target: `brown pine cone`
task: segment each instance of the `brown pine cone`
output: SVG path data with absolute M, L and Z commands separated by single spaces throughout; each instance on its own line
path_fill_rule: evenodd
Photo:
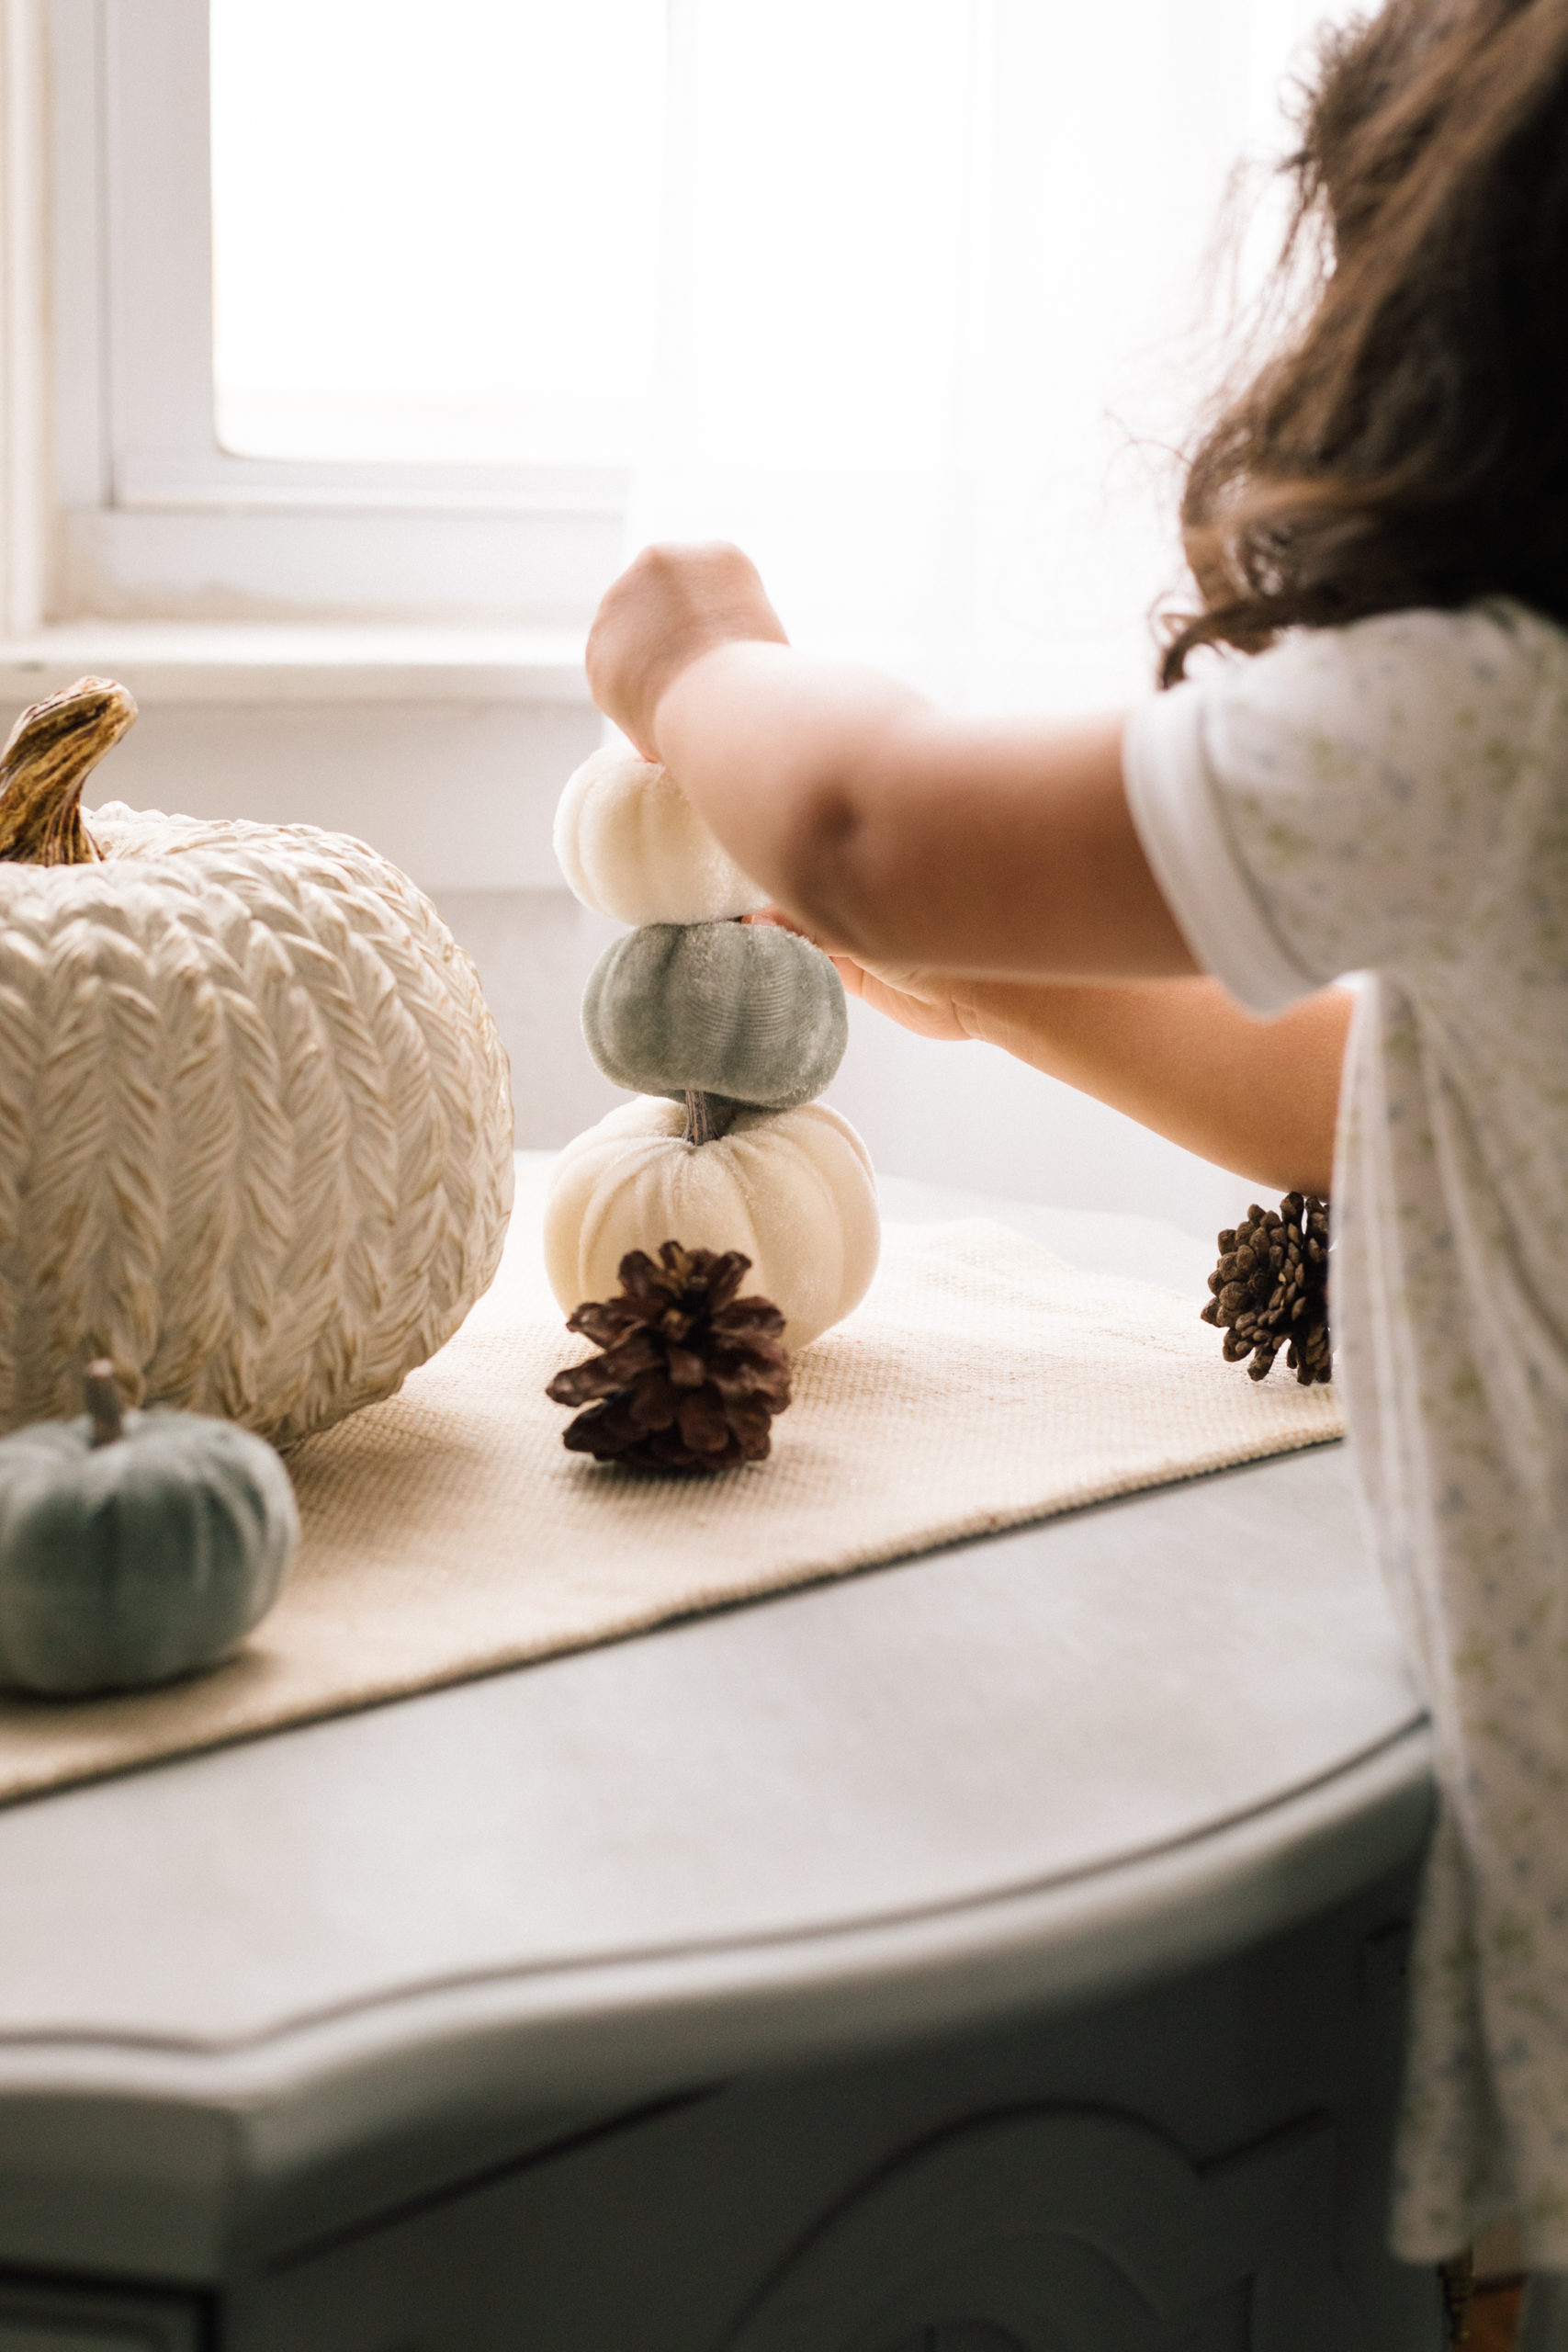
M 1219 1233 L 1220 1261 L 1208 1283 L 1213 1295 L 1201 1312 L 1202 1319 L 1224 1329 L 1224 1355 L 1228 1363 L 1252 1356 L 1248 1375 L 1257 1381 L 1267 1375 L 1280 1347 L 1288 1344 L 1287 1364 L 1303 1385 L 1332 1379 L 1331 1343 L 1327 1319 L 1328 1209 L 1325 1202 L 1294 1192 L 1282 1198 L 1278 1213 L 1252 1204 L 1242 1227 Z
M 788 1356 L 780 1337 L 785 1318 L 768 1299 L 736 1295 L 752 1261 L 739 1251 L 687 1250 L 671 1239 L 661 1245 L 658 1265 L 641 1250 L 627 1253 L 617 1269 L 624 1295 L 607 1301 L 583 1303 L 568 1319 L 568 1328 L 592 1339 L 605 1352 L 583 1364 L 560 1371 L 547 1385 L 547 1394 L 558 1404 L 584 1407 L 562 1435 L 567 1449 L 651 1469 L 709 1473 L 768 1456 L 771 1419 L 790 1402 Z

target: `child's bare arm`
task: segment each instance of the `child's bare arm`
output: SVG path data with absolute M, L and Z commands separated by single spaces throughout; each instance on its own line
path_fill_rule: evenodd
M 875 674 L 810 662 L 789 649 L 750 564 L 737 549 L 650 549 L 608 592 L 589 647 L 594 696 L 641 748 L 670 765 L 730 852 L 821 943 L 864 958 L 910 960 L 953 972 L 1040 978 L 1145 978 L 1192 973 L 1192 959 L 1148 869 L 1127 808 L 1122 780 L 1118 718 L 1071 726 L 945 719 L 908 689 Z
M 1353 999 L 1344 989 L 1324 990 L 1268 1023 L 1245 1012 L 1214 980 L 1201 978 L 1085 985 L 964 979 L 886 967 L 872 971 L 840 958 L 840 970 L 851 991 L 921 1035 L 987 1041 L 1124 1113 L 1190 1150 L 1265 1186 L 1326 1195 L 1330 1188 L 1340 1076 Z
M 1249 1016 L 1195 967 L 1149 870 L 1127 810 L 1120 761 L 1121 724 L 985 726 L 945 720 L 909 690 L 879 676 L 807 662 L 790 650 L 750 563 L 735 548 L 650 549 L 608 593 L 589 647 L 594 696 L 640 748 L 669 764 L 734 855 L 818 943 L 838 954 L 848 986 L 906 1025 L 931 1035 L 982 1037 L 1108 1102 L 1206 1158 L 1263 1183 L 1327 1193 L 1340 1072 L 1351 999 L 1331 989 L 1268 1023 Z

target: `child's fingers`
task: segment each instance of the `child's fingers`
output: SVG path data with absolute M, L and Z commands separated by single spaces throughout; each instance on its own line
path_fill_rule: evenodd
M 809 938 L 809 934 L 800 923 L 776 904 L 770 904 L 746 914 L 741 920 L 754 925 L 781 928 L 798 936 Z
M 958 1041 L 969 1036 L 953 1006 L 949 986 L 940 975 L 904 967 L 866 966 L 846 954 L 828 951 L 847 993 L 915 1034 L 944 1041 Z M 750 923 L 780 928 L 807 939 L 812 935 L 783 909 L 771 904 L 742 918 Z
M 943 1042 L 965 1041 L 969 1035 L 955 1008 L 948 984 L 936 974 L 863 966 L 850 956 L 832 956 L 847 993 L 915 1035 Z
M 589 685 L 595 702 L 648 757 L 654 757 L 654 721 L 660 702 L 670 685 L 692 662 L 719 645 L 741 641 L 787 642 L 754 567 L 739 548 L 717 544 L 698 546 L 655 546 L 644 549 L 604 594 L 589 637 L 585 658 Z

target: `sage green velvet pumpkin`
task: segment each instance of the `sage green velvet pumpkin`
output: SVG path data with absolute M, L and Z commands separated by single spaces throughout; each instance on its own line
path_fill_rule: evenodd
M 726 922 L 687 925 L 654 924 L 635 931 L 610 945 L 590 977 L 582 1004 L 582 1025 L 591 1054 L 604 1075 L 635 1093 L 681 1099 L 690 1089 L 755 1107 L 780 1111 L 798 1107 L 823 1092 L 836 1073 L 848 1042 L 844 990 L 830 959 L 810 943 L 776 926 Z
M 288 1474 L 271 1445 L 235 1424 L 186 1412 L 158 1410 L 114 1416 L 115 1430 L 92 1418 L 29 1426 L 0 1440 L 0 1683 L 52 1697 L 157 1684 L 216 1661 L 231 1650 L 273 1602 L 298 1540 L 298 1515 Z

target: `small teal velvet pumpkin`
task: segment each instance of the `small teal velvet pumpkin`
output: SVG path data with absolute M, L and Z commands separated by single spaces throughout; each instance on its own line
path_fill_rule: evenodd
M 638 1094 L 679 1098 L 692 1090 L 762 1109 L 781 1111 L 802 1105 L 824 1091 L 837 1071 L 847 1044 L 847 1015 L 842 986 L 829 959 L 810 943 L 776 926 L 714 922 L 646 925 L 613 944 L 592 972 L 582 1002 L 582 1027 L 593 1061 L 613 1082 Z
M 90 1413 L 73 1421 L 32 1425 L 0 1440 L 0 1683 L 44 1695 L 67 1696 L 159 1683 L 216 1661 L 232 1649 L 272 1603 L 298 1541 L 299 1521 L 291 1483 L 280 1458 L 262 1438 L 228 1421 L 173 1410 L 119 1414 L 109 1377 L 88 1377 Z

